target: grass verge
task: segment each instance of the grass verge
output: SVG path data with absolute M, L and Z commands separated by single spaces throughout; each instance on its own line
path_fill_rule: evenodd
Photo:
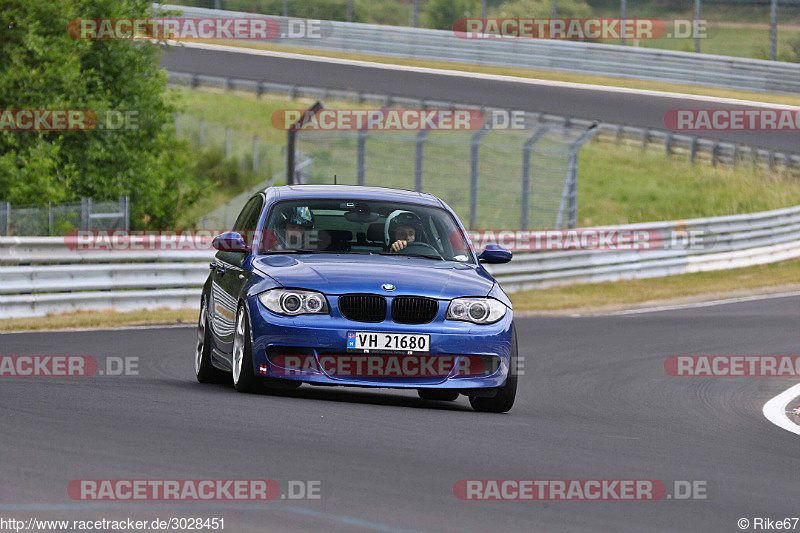
M 43 317 L 19 318 L 0 320 L 0 332 L 30 330 L 73 329 L 92 328 L 106 328 L 160 324 L 195 324 L 199 311 L 194 309 L 157 309 L 126 312 L 117 312 L 112 310 L 98 311 L 85 311 L 47 316 Z

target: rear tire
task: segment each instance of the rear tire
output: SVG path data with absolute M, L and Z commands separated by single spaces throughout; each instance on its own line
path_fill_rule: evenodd
M 424 400 L 437 401 L 455 401 L 459 396 L 458 391 L 445 389 L 418 389 L 417 391 L 420 398 Z
M 517 385 L 517 344 L 516 331 L 514 326 L 512 326 L 512 343 L 509 361 L 509 373 L 505 385 L 496 389 L 496 395 L 490 398 L 484 397 L 469 397 L 470 403 L 474 410 L 481 412 L 503 413 L 508 411 L 513 407 L 515 400 Z
M 244 303 L 240 303 L 237 313 L 234 334 L 232 357 L 232 372 L 233 384 L 237 391 L 242 392 L 260 392 L 263 388 L 259 379 L 255 374 L 252 355 L 252 344 L 250 332 L 250 323 L 248 314 Z
M 224 378 L 224 372 L 214 367 L 211 361 L 211 337 L 208 319 L 208 308 L 205 298 L 201 302 L 200 315 L 198 321 L 197 339 L 195 357 L 195 370 L 197 380 L 201 383 L 220 383 Z

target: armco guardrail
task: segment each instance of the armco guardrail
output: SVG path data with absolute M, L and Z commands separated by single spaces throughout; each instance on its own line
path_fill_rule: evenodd
M 269 42 L 300 47 L 358 53 L 538 69 L 696 85 L 794 95 L 800 92 L 800 64 L 593 43 L 535 39 L 504 40 L 459 38 L 451 31 L 327 21 L 325 25 L 331 28 L 330 34 L 319 38 L 276 38 Z M 166 9 L 182 11 L 184 17 L 256 17 L 264 15 L 183 6 L 161 5 Z M 286 27 L 286 18 L 271 17 Z
M 654 277 L 757 265 L 800 257 L 800 206 L 759 213 L 687 220 L 625 225 L 613 228 L 631 230 L 640 229 L 657 230 L 668 233 L 699 232 L 706 244 L 695 249 L 683 248 L 634 251 L 565 251 L 516 254 L 511 263 L 488 267 L 504 288 L 509 292 L 573 283 L 584 283 Z
M 163 308 L 193 308 L 198 306 L 201 288 L 206 278 L 212 251 L 120 251 L 110 252 L 88 251 L 79 252 L 66 247 L 62 238 L 0 237 L 0 318 L 24 317 L 91 309 L 113 309 L 118 311 Z M 698 231 L 709 245 L 701 249 L 667 249 L 643 251 L 568 251 L 516 254 L 512 263 L 489 268 L 508 292 L 564 284 L 653 277 L 762 264 L 800 257 L 800 206 L 772 211 L 750 214 L 688 220 L 617 226 L 616 229 L 646 229 L 673 232 Z
M 698 156 L 712 164 L 736 165 L 742 163 L 763 163 L 770 166 L 781 165 L 788 167 L 800 167 L 800 155 L 773 151 L 768 149 L 671 132 L 610 123 L 600 123 L 598 139 L 621 141 L 638 145 L 644 148 L 654 144 L 662 144 L 667 155 L 686 153 L 693 165 Z M 382 107 L 401 106 L 412 108 L 449 108 L 453 107 L 475 109 L 474 105 L 451 101 L 435 101 L 392 95 L 264 82 L 178 72 L 169 72 L 169 85 L 195 88 L 205 87 L 251 92 L 258 94 L 274 94 L 297 98 L 312 98 L 324 101 L 328 100 L 375 104 Z M 530 121 L 553 122 L 565 127 L 586 129 L 595 122 L 589 120 L 548 114 L 527 112 Z M 483 111 L 491 111 L 493 108 L 483 107 Z

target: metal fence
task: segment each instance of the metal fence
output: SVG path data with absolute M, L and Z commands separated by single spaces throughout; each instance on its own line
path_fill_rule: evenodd
M 271 43 L 300 47 L 357 53 L 546 70 L 717 87 L 740 90 L 796 95 L 800 90 L 800 64 L 603 44 L 539 39 L 524 40 L 461 39 L 451 31 L 327 21 L 330 29 L 321 38 L 274 38 Z M 185 17 L 256 17 L 262 15 L 183 6 L 163 5 L 167 9 L 182 10 Z M 272 17 L 285 26 L 285 17 Z
M 192 147 L 201 149 L 206 148 L 216 149 L 227 159 L 236 160 L 239 169 L 263 176 L 270 176 L 275 170 L 275 162 L 280 160 L 280 150 L 256 136 L 247 134 L 229 127 L 218 124 L 190 114 L 180 113 L 175 115 L 175 127 L 177 136 L 188 141 Z
M 328 132 L 299 130 L 295 147 L 314 162 L 305 182 L 328 184 L 333 183 L 335 173 L 339 184 L 370 185 L 428 192 L 444 198 L 470 229 L 487 228 L 546 228 L 577 227 L 578 151 L 597 129 L 587 131 L 539 121 L 530 116 L 525 129 L 494 129 L 488 127 L 466 132 L 443 131 L 391 132 L 369 130 Z
M 62 235 L 72 230 L 93 230 L 100 229 L 115 230 L 119 229 L 126 230 L 130 229 L 129 216 L 129 197 L 123 196 L 116 202 L 94 201 L 90 198 L 83 198 L 81 202 L 43 205 L 12 205 L 6 202 L 0 202 L 0 236 L 49 236 Z

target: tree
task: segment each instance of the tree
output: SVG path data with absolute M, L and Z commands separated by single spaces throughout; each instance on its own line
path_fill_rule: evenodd
M 49 0 L 45 2 L 30 2 L 26 0 L 5 0 L 0 16 L 0 98 L 4 109 L 89 109 L 97 113 L 103 124 L 109 110 L 126 113 L 134 119 L 129 123 L 136 129 L 75 131 L 0 131 L 0 199 L 14 203 L 37 203 L 73 201 L 85 196 L 100 200 L 126 195 L 131 197 L 133 227 L 172 227 L 180 206 L 195 201 L 202 185 L 191 171 L 191 162 L 186 144 L 178 140 L 170 126 L 176 108 L 167 96 L 166 77 L 158 68 L 161 45 L 147 41 L 115 40 L 97 41 L 74 39 L 67 34 L 67 23 L 75 18 L 143 18 L 150 15 L 151 3 L 147 0 Z

